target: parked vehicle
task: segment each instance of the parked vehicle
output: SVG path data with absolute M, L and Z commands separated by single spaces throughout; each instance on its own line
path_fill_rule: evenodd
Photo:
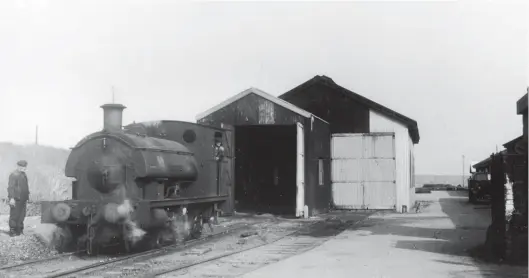
M 422 187 L 417 187 L 419 188 L 415 188 L 415 193 L 419 194 L 423 193 L 427 194 L 431 193 L 431 189 Z
M 484 200 L 490 198 L 490 186 L 491 188 L 490 178 L 488 173 L 477 172 L 472 174 L 468 181 L 468 198 L 470 203 L 475 203 L 479 200 Z
M 426 188 L 432 191 L 442 191 L 455 190 L 455 188 L 453 185 L 447 184 L 425 184 L 424 183 L 423 188 Z

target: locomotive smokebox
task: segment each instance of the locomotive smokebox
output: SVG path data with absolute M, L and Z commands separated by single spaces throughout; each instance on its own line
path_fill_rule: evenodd
M 104 109 L 104 125 L 103 130 L 108 132 L 112 132 L 121 131 L 122 129 L 122 117 L 123 111 L 126 107 L 124 105 L 120 104 L 105 104 L 100 107 Z

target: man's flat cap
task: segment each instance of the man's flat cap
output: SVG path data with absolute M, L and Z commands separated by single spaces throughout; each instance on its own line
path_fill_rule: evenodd
M 26 167 L 28 163 L 26 162 L 28 161 L 22 160 L 20 161 L 19 162 L 18 160 L 17 165 L 22 167 Z

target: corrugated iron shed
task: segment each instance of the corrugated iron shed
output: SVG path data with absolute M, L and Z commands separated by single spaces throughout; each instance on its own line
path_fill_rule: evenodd
M 240 187 L 244 184 L 255 183 L 256 177 L 243 177 L 237 173 L 252 171 L 250 167 L 266 167 L 262 165 L 258 166 L 258 158 L 243 158 L 244 149 L 249 151 L 253 148 L 252 143 L 245 139 L 238 139 L 238 136 L 251 129 L 257 130 L 261 126 L 295 126 L 299 124 L 303 125 L 304 139 L 304 171 L 305 203 L 308 207 L 310 216 L 330 209 L 331 188 L 330 183 L 330 135 L 329 124 L 319 117 L 299 107 L 256 88 L 250 88 L 195 116 L 199 124 L 218 126 L 225 124 L 234 126 L 236 136 L 235 145 L 237 150 L 241 150 L 236 158 L 236 186 Z M 293 149 L 284 151 L 287 153 L 297 151 Z M 267 137 L 265 133 L 260 133 L 260 137 Z M 241 164 L 242 159 L 246 161 Z
M 337 142 L 336 134 L 348 134 L 347 148 L 356 148 L 360 143 L 353 138 L 359 134 L 366 136 L 381 132 L 394 134 L 394 145 L 395 159 L 394 167 L 381 169 L 379 164 L 373 167 L 369 166 L 370 160 L 349 161 L 347 165 L 338 164 L 340 157 L 335 154 L 331 155 L 332 165 L 331 173 L 338 175 L 338 171 L 352 173 L 361 168 L 377 170 L 377 175 L 368 175 L 357 191 L 353 187 L 357 184 L 353 182 L 345 184 L 338 179 L 332 182 L 333 190 L 333 196 L 340 197 L 341 207 L 361 207 L 376 203 L 386 207 L 393 206 L 397 212 L 404 212 L 413 206 L 415 197 L 414 166 L 414 145 L 418 143 L 420 139 L 417 122 L 405 116 L 336 84 L 330 77 L 318 75 L 278 97 L 322 118 L 329 123 L 332 136 L 331 145 L 333 140 Z M 385 186 L 383 190 L 373 190 L 378 178 L 387 175 L 395 175 L 394 186 Z M 381 148 L 390 146 L 378 140 L 374 144 Z M 343 197 L 342 192 L 349 192 Z

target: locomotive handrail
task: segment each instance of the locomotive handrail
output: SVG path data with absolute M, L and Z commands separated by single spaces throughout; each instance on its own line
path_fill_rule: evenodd
M 170 153 L 186 155 L 194 156 L 194 153 L 190 152 L 186 152 L 170 150 L 166 149 L 155 148 L 139 147 L 130 147 L 136 150 L 144 150 L 160 152 L 166 153 Z

